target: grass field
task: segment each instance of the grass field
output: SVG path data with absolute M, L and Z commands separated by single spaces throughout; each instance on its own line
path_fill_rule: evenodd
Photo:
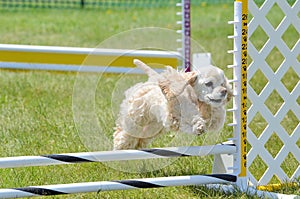
M 24 155 L 33 155 L 100 150 L 104 147 L 96 144 L 87 145 L 87 140 L 83 139 L 73 118 L 73 95 L 77 77 L 75 73 L 63 73 L 40 71 L 21 71 L 1 70 L 0 77 L 1 92 L 0 99 L 1 114 L 0 118 L 0 134 L 1 138 L 0 153 L 2 157 Z M 8 10 L 0 10 L 0 43 L 64 46 L 95 47 L 101 42 L 112 35 L 129 29 L 152 26 L 176 29 L 176 20 L 175 9 L 158 8 L 154 10 L 145 9 L 125 11 L 104 10 L 50 10 L 46 9 Z M 123 179 L 167 176 L 210 173 L 213 157 L 187 158 L 175 159 L 173 163 L 156 171 L 145 172 L 143 165 L 147 163 L 157 163 L 143 161 L 103 164 L 99 163 L 10 169 L 0 169 L 0 188 L 19 187 L 34 185 L 53 184 Z M 192 37 L 203 46 L 207 51 L 212 53 L 213 61 L 224 70 L 226 65 L 232 63 L 232 57 L 226 53 L 232 48 L 232 43 L 226 36 L 232 34 L 232 26 L 227 25 L 227 21 L 232 19 L 233 6 L 229 5 L 222 5 L 212 6 L 208 5 L 201 7 L 193 7 L 192 12 Z M 169 188 L 127 191 L 104 192 L 66 196 L 48 197 L 52 198 L 180 198 L 256 198 L 237 192 L 230 196 L 201 187 L 188 186 L 190 187 L 173 187 Z M 111 97 L 121 85 L 125 87 L 135 81 L 141 81 L 146 78 L 142 76 L 104 75 L 100 79 L 98 74 L 86 74 L 87 78 L 99 78 L 95 99 L 96 103 L 95 110 L 98 122 L 108 138 L 112 140 L 114 121 L 114 114 L 111 107 L 115 108 L 115 104 Z M 218 134 L 213 134 L 203 138 L 191 138 L 184 135 L 169 134 L 155 141 L 151 146 L 155 147 L 171 144 L 174 136 L 192 145 L 211 144 L 221 142 L 231 135 L 233 129 L 226 127 Z M 300 188 L 283 187 L 279 192 L 286 193 L 300 194 Z M 123 172 L 118 169 L 120 165 L 124 168 L 124 164 L 134 166 L 136 173 Z M 88 141 L 94 143 L 99 140 L 93 140 L 94 132 L 87 132 Z M 260 81 L 253 81 L 253 86 L 262 87 Z M 231 70 L 226 70 L 227 76 L 231 77 Z M 276 60 L 276 55 L 270 59 Z M 227 123 L 231 117 L 229 113 Z

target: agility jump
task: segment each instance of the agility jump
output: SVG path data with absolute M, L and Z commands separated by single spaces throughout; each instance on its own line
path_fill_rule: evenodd
M 65 194 L 114 190 L 142 188 L 157 188 L 169 186 L 194 185 L 206 184 L 212 188 L 219 188 L 226 192 L 231 192 L 237 187 L 242 191 L 252 194 L 256 194 L 261 197 L 265 197 L 280 198 L 287 195 L 256 190 L 256 188 L 248 185 L 247 150 L 246 151 L 247 137 L 247 108 L 246 104 L 247 98 L 247 46 L 248 30 L 247 32 L 248 23 L 247 14 L 248 0 L 238 0 L 235 2 L 234 21 L 229 23 L 234 25 L 234 35 L 229 37 L 234 40 L 234 49 L 229 52 L 234 54 L 234 63 L 228 67 L 234 69 L 234 77 L 231 81 L 234 85 L 234 97 L 233 107 L 229 111 L 233 111 L 233 122 L 229 125 L 234 127 L 234 134 L 229 143 L 209 147 L 213 150 L 206 153 L 199 153 L 205 151 L 203 147 L 187 148 L 175 148 L 171 149 L 167 148 L 155 149 L 108 152 L 100 152 L 101 156 L 96 155 L 96 159 L 92 159 L 89 155 L 97 152 L 74 154 L 64 154 L 37 156 L 4 158 L 0 159 L 0 167 L 7 168 L 13 167 L 14 163 L 17 166 L 34 166 L 88 162 L 111 161 L 119 158 L 104 160 L 103 155 L 121 154 L 130 152 L 131 156 L 126 159 L 140 159 L 141 154 L 145 158 L 192 156 L 196 155 L 199 156 L 211 154 L 215 154 L 215 161 L 213 167 L 213 174 L 188 176 L 179 176 L 159 178 L 152 178 L 124 180 L 97 182 L 79 183 L 60 185 L 33 186 L 20 188 L 6 189 L 0 189 L 0 197 L 7 198 Z M 163 64 L 167 61 L 170 66 L 170 60 L 155 61 Z M 296 198 L 299 196 L 290 195 L 289 198 Z M 300 5 L 298 0 L 295 5 Z M 228 156 L 225 154 L 233 154 Z M 177 60 L 176 55 L 174 60 Z M 183 0 L 183 6 L 185 1 Z

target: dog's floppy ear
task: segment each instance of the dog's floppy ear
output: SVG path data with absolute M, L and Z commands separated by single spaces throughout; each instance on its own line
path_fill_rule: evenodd
M 189 72 L 183 73 L 183 76 L 184 78 L 188 83 L 189 84 L 192 86 L 194 86 L 198 76 L 198 73 L 194 71 L 193 72 Z

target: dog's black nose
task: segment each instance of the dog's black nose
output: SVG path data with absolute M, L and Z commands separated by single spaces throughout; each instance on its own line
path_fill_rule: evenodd
M 221 94 L 223 98 L 227 93 L 227 90 L 225 89 L 221 91 Z

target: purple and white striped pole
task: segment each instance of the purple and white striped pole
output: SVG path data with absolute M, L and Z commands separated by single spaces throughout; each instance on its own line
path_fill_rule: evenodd
M 176 22 L 179 26 L 179 24 L 181 25 L 181 29 L 176 31 L 178 32 L 176 33 L 181 34 L 181 39 L 176 39 L 178 40 L 176 41 L 181 43 L 181 47 L 177 49 L 180 53 L 182 57 L 182 69 L 183 69 L 187 72 L 191 71 L 191 43 L 190 39 L 191 35 L 191 30 L 190 17 L 191 19 L 190 13 L 191 15 L 190 7 L 191 5 L 190 0 L 181 0 L 181 3 L 177 3 L 176 6 L 181 7 L 181 12 L 177 12 L 177 16 L 181 16 L 181 20 Z
M 191 22 L 191 18 L 190 14 L 191 14 L 190 8 L 191 4 L 190 5 L 190 0 L 182 0 L 183 18 L 182 30 L 183 32 L 182 38 L 182 43 L 184 58 L 183 62 L 184 64 L 184 68 L 186 72 L 190 72 L 191 70 L 191 43 L 190 39 L 191 35 L 191 25 L 190 20 Z

